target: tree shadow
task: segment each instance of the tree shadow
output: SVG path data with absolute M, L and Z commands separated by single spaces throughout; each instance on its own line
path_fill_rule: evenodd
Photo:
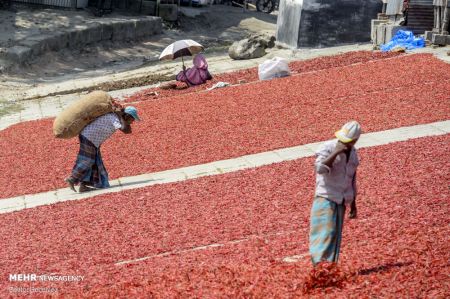
M 411 265 L 414 262 L 398 262 L 396 263 L 390 263 L 383 265 L 370 268 L 366 269 L 362 269 L 358 271 L 358 275 L 368 275 L 374 273 L 382 273 L 394 268 L 398 268 Z

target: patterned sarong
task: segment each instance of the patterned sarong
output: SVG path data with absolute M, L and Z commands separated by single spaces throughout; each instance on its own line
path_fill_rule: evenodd
M 110 186 L 109 183 L 108 174 L 105 168 L 101 157 L 100 148 L 95 147 L 95 145 L 86 138 L 80 134 L 79 136 L 80 144 L 80 148 L 76 162 L 74 167 L 72 171 L 72 176 L 71 176 L 75 183 L 84 182 L 88 185 L 97 188 L 105 188 Z
M 338 260 L 342 235 L 343 223 L 345 212 L 345 205 L 343 204 L 339 205 L 329 200 L 319 197 L 315 197 L 312 207 L 310 223 L 310 252 L 312 261 L 314 265 L 322 261 L 338 262 Z

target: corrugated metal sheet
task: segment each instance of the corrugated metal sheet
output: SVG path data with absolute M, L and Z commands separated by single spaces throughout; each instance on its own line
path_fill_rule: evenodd
M 53 6 L 58 7 L 75 8 L 77 3 L 77 0 L 14 0 L 14 2 L 25 3 L 33 4 L 38 5 Z
M 408 21 L 407 26 L 416 34 L 422 34 L 426 31 L 432 30 L 434 23 L 433 0 L 410 0 L 409 7 L 408 17 Z

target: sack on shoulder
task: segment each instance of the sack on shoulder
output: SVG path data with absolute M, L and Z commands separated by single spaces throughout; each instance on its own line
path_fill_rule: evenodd
M 83 128 L 98 117 L 103 115 L 120 109 L 120 104 L 116 103 L 109 94 L 103 91 L 94 91 L 84 96 L 70 105 L 57 116 L 53 124 L 53 132 L 56 138 L 68 139 L 79 135 Z

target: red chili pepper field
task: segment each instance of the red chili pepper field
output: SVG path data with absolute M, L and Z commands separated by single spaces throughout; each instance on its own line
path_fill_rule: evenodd
M 40 283 L 35 286 L 58 287 L 61 297 L 144 297 L 152 293 L 156 298 L 217 297 L 303 297 L 303 285 L 312 267 L 308 255 L 308 221 L 314 185 L 312 159 L 308 158 L 240 172 L 198 179 L 181 183 L 155 186 L 111 195 L 104 195 L 77 202 L 69 202 L 0 215 L 2 240 L 0 273 L 57 273 L 86 275 L 85 281 L 78 283 Z M 349 277 L 342 288 L 317 289 L 312 292 L 319 297 L 327 294 L 332 297 L 446 298 L 449 294 L 449 271 L 450 247 L 448 230 L 449 192 L 448 152 L 450 137 L 446 136 L 421 139 L 361 150 L 359 216 L 356 220 L 345 219 L 341 265 Z M 295 255 L 305 255 L 296 263 L 284 263 L 283 258 Z M 145 257 L 149 259 L 119 266 L 114 263 Z M 2 280 L 0 288 L 4 290 L 11 285 L 23 285 Z M 192 250 L 209 244 L 218 244 L 222 246 Z
M 147 100 L 141 96 L 144 102 L 136 105 L 144 121 L 135 125 L 133 135 L 116 134 L 102 146 L 102 154 L 111 179 L 198 164 L 281 148 L 325 140 L 333 137 L 333 132 L 349 119 L 355 119 L 364 124 L 364 132 L 370 132 L 449 119 L 450 65 L 440 61 L 430 55 L 413 55 L 359 62 L 362 54 L 356 52 L 356 64 L 349 64 L 352 57 L 347 54 L 345 60 L 328 58 L 326 68 L 286 78 L 242 85 L 205 92 L 175 95 L 157 100 Z M 78 150 L 78 139 L 65 140 L 55 139 L 52 132 L 52 119 L 48 119 L 18 124 L 0 132 L 0 165 L 7 165 L 0 174 L 0 198 L 53 190 L 65 186 L 63 179 L 70 173 Z M 313 69 L 313 62 L 304 62 Z M 373 54 L 367 51 L 368 60 Z M 319 65 L 322 59 L 316 60 Z
M 450 196 L 450 134 L 360 149 L 358 177 L 358 219 L 345 219 L 339 268 L 325 266 L 313 272 L 308 252 L 309 217 L 315 184 L 312 157 L 252 169 L 92 197 L 88 199 L 38 207 L 0 215 L 2 242 L 0 248 L 0 298 L 20 295 L 9 291 L 10 287 L 29 287 L 31 282 L 9 282 L 9 274 L 20 273 L 83 275 L 85 280 L 77 282 L 32 282 L 33 287 L 58 288 L 57 294 L 35 293 L 33 297 L 88 298 L 450 298 L 450 236 L 449 232 Z M 251 83 L 205 92 L 175 93 L 157 98 L 147 98 L 141 92 L 137 106 L 144 120 L 134 126 L 134 134 L 127 136 L 116 135 L 104 145 L 102 154 L 111 177 L 115 178 L 203 163 L 328 139 L 347 120 L 356 118 L 362 125 L 365 133 L 450 119 L 450 65 L 424 54 L 382 57 L 358 52 L 319 60 L 303 62 L 310 70 L 297 65 L 299 73 L 287 78 Z M 64 186 L 62 179 L 68 175 L 75 159 L 78 145 L 76 140 L 55 140 L 51 134 L 52 119 L 18 124 L 0 132 L 1 198 L 56 189 Z M 328 272 L 333 280 L 323 287 L 313 287 Z M 241 73 L 226 74 L 232 78 L 243 77 Z

